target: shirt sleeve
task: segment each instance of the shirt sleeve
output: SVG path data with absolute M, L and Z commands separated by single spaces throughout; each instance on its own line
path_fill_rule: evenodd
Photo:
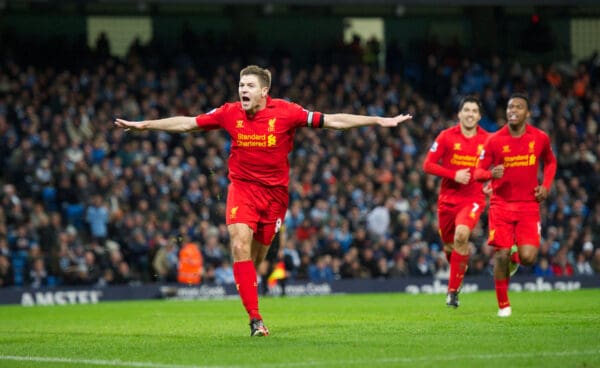
M 324 115 L 320 112 L 309 111 L 294 103 L 290 103 L 290 110 L 293 116 L 293 118 L 297 123 L 297 127 L 322 128 L 324 124 Z
M 543 181 L 542 185 L 547 189 L 550 190 L 552 184 L 556 173 L 557 167 L 557 163 L 556 158 L 552 150 L 549 138 L 547 135 L 543 134 L 544 144 L 544 149 L 542 153 L 542 160 L 544 164 L 543 173 Z
M 213 130 L 222 127 L 222 122 L 224 121 L 223 117 L 225 113 L 225 107 L 221 106 L 212 110 L 207 113 L 199 115 L 195 117 L 196 123 L 199 128 L 206 130 Z
M 492 148 L 490 142 L 489 135 L 480 154 L 476 166 L 474 173 L 475 180 L 482 182 L 492 179 L 492 174 L 490 170 L 493 160 L 493 153 Z
M 432 145 L 426 156 L 425 160 L 423 164 L 423 168 L 424 172 L 441 177 L 447 178 L 452 180 L 456 177 L 456 172 L 441 165 L 439 162 L 444 156 L 446 152 L 446 145 L 444 144 L 445 140 L 443 135 L 440 135 Z

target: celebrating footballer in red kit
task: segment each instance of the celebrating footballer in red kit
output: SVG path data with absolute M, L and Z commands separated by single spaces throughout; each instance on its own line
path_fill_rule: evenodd
M 231 137 L 232 145 L 228 163 L 230 184 L 227 199 L 226 221 L 230 237 L 234 276 L 240 297 L 249 317 L 251 336 L 268 336 L 269 332 L 259 311 L 256 269 L 265 257 L 269 246 L 284 219 L 288 203 L 289 162 L 288 155 L 292 148 L 295 130 L 300 127 L 343 129 L 373 125 L 392 128 L 413 117 L 404 113 L 390 118 L 349 114 L 328 114 L 308 111 L 296 104 L 280 99 L 273 99 L 268 95 L 271 85 L 271 73 L 266 69 L 251 65 L 241 70 L 238 90 L 240 101 L 223 105 L 206 114 L 190 117 L 183 116 L 134 122 L 121 119 L 115 121 L 116 126 L 132 130 L 159 130 L 171 132 L 189 132 L 201 130 L 225 129 Z
M 529 100 L 525 95 L 513 94 L 509 100 L 506 112 L 508 124 L 489 137 L 480 156 L 475 174 L 476 179 L 482 181 L 491 180 L 492 190 L 489 214 L 489 244 L 495 247 L 494 279 L 499 310 L 498 317 L 509 317 L 512 311 L 508 297 L 508 286 L 511 275 L 519 264 L 532 265 L 536 262 L 541 236 L 540 213 L 540 203 L 547 198 L 557 169 L 556 159 L 552 151 L 549 137 L 546 133 L 528 123 L 530 117 Z M 540 185 L 538 178 L 539 168 L 543 163 L 543 179 Z
M 440 192 L 438 200 L 438 218 L 440 234 L 450 266 L 446 304 L 455 308 L 459 307 L 458 294 L 469 262 L 469 237 L 486 206 L 485 196 L 482 183 L 475 180 L 473 174 L 477 161 L 478 156 L 489 133 L 477 125 L 481 118 L 481 105 L 478 99 L 472 96 L 467 96 L 461 100 L 458 113 L 459 120 L 458 124 L 442 131 L 437 137 L 425 159 L 423 167 L 425 172 L 442 178 Z

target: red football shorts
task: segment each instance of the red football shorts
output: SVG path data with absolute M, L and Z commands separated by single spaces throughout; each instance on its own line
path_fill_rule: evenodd
M 465 225 L 472 231 L 478 222 L 485 208 L 485 202 L 462 202 L 464 203 L 450 204 L 438 203 L 438 219 L 440 236 L 444 244 L 449 244 L 454 243 L 455 230 L 458 225 Z
M 226 203 L 226 224 L 244 223 L 250 227 L 254 232 L 253 239 L 265 245 L 269 246 L 282 225 L 287 210 L 289 198 L 287 188 L 283 187 L 266 187 L 254 184 L 243 182 L 238 182 L 229 184 L 228 191 L 228 195 Z
M 489 213 L 489 237 L 488 241 L 489 245 L 499 248 L 509 248 L 513 245 L 531 245 L 536 247 L 540 247 L 541 231 L 539 209 L 509 210 L 496 207 L 491 207 Z

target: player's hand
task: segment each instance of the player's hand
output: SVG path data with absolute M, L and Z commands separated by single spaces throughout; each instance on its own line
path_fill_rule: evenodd
M 504 173 L 504 166 L 502 165 L 498 165 L 491 169 L 492 178 L 497 179 L 502 178 Z
M 534 188 L 535 197 L 536 201 L 541 202 L 545 200 L 548 196 L 548 189 L 541 185 Z
M 493 194 L 493 189 L 490 181 L 489 181 L 484 184 L 482 189 L 483 193 L 487 196 L 491 196 L 492 192 Z
M 380 118 L 377 123 L 381 126 L 384 127 L 394 127 L 405 121 L 412 119 L 412 115 L 408 114 L 401 114 L 394 117 L 384 118 Z
M 145 126 L 144 121 L 137 121 L 135 122 L 117 118 L 114 122 L 114 124 L 118 127 L 123 128 L 126 130 L 124 131 L 130 130 L 134 130 L 138 131 L 146 129 L 145 128 Z
M 471 178 L 470 168 L 465 168 L 456 171 L 454 180 L 459 183 L 462 184 L 468 184 Z

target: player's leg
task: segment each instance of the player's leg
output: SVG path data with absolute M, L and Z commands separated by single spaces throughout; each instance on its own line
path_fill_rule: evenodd
M 229 187 L 226 212 L 226 220 L 230 237 L 230 244 L 233 263 L 232 267 L 237 289 L 244 307 L 248 314 L 251 325 L 251 331 L 253 325 L 258 325 L 258 320 L 262 325 L 262 318 L 259 312 L 258 301 L 258 287 L 256 270 L 252 256 L 252 244 L 255 232 L 257 227 L 258 217 L 254 201 L 252 189 L 244 185 L 238 186 L 232 183 Z
M 233 266 L 233 271 L 236 284 L 240 297 L 249 317 L 250 323 L 251 336 L 269 336 L 268 330 L 264 324 L 259 311 L 257 274 L 254 262 L 252 256 L 253 231 L 246 224 L 233 224 L 228 226 L 231 238 L 231 243 L 232 253 L 234 261 Z
M 461 286 L 468 266 L 470 249 L 468 243 L 471 232 L 469 226 L 461 224 L 456 227 L 454 241 L 454 246 L 452 252 L 450 266 L 450 274 L 448 288 L 448 292 L 458 292 Z
M 517 243 L 519 244 L 518 251 L 518 256 L 520 263 L 526 266 L 530 266 L 536 263 L 540 244 L 541 234 L 541 228 L 539 216 L 539 210 L 535 210 L 527 211 L 519 220 L 516 225 L 516 231 Z
M 258 270 L 261 264 L 265 258 L 268 252 L 270 244 L 264 244 L 260 242 L 255 239 L 252 240 L 251 253 L 251 259 L 253 260 L 255 268 Z
M 497 301 L 499 309 L 498 316 L 502 317 L 506 317 L 510 316 L 512 312 L 508 295 L 508 290 L 510 277 L 509 273 L 510 253 L 510 249 L 515 242 L 514 233 L 514 228 L 509 215 L 500 209 L 491 207 L 489 213 L 489 237 L 488 244 L 495 248 L 494 263 L 494 279 Z
M 253 192 L 254 203 L 260 214 L 253 237 L 251 244 L 251 259 L 256 270 L 266 257 L 270 246 L 276 234 L 280 229 L 287 210 L 288 200 L 287 188 L 258 188 L 253 188 Z M 263 322 L 261 316 L 259 320 L 251 317 L 250 327 L 252 336 L 269 336 L 269 331 Z M 267 283 L 267 280 L 262 281 Z
M 438 203 L 438 229 L 439 235 L 443 245 L 443 250 L 445 254 L 448 264 L 450 264 L 452 251 L 454 247 L 454 233 L 455 227 L 454 223 L 456 214 L 454 208 L 443 203 Z
M 455 225 L 456 207 L 447 205 L 440 203 L 438 205 L 438 218 L 439 234 L 443 244 L 443 248 L 450 268 L 449 273 L 448 288 L 446 298 L 446 305 L 450 307 L 456 308 L 459 306 L 458 297 L 458 287 L 450 287 L 453 283 L 452 260 L 452 254 L 455 246 L 454 242 L 455 236 Z
M 452 251 L 454 247 L 454 244 L 452 243 L 444 243 L 443 245 L 443 249 L 446 259 L 449 265 L 451 263 L 451 259 Z
M 253 231 L 248 225 L 241 223 L 227 225 L 231 240 L 231 249 L 233 261 L 233 272 L 239 294 L 250 319 L 262 319 L 259 312 L 258 303 L 257 274 L 251 254 Z
M 526 266 L 530 266 L 535 264 L 537 260 L 538 253 L 539 247 L 531 244 L 523 244 L 518 247 L 518 252 L 520 260 L 520 263 Z
M 510 248 L 496 248 L 494 259 L 494 272 L 495 290 L 499 309 L 498 312 L 498 317 L 509 317 L 512 312 L 508 295 L 508 291 L 510 276 L 509 277 Z
M 473 202 L 461 206 L 457 208 L 457 212 L 454 221 L 454 232 L 453 247 L 450 265 L 450 275 L 448 283 L 448 290 L 447 304 L 451 305 L 448 301 L 455 300 L 454 306 L 458 307 L 458 293 L 462 285 L 469 261 L 470 254 L 469 241 L 470 236 L 473 229 L 476 225 L 485 207 L 485 203 Z

